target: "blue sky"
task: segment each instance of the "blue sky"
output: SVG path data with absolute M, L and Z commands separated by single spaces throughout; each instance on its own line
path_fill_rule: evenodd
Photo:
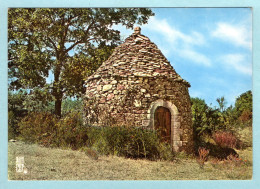
M 182 78 L 188 81 L 191 85 L 189 91 L 191 97 L 198 97 L 204 99 L 208 105 L 215 106 L 217 105 L 216 99 L 220 97 L 224 96 L 227 101 L 227 106 L 234 105 L 236 98 L 241 94 L 252 89 L 252 12 L 250 8 L 152 8 L 155 15 L 149 19 L 148 24 L 140 26 L 142 30 L 141 33 L 150 38 L 151 41 L 155 43 L 169 61 L 173 67 Z M 133 30 L 124 28 L 120 24 L 112 27 L 120 31 L 123 40 L 133 33 Z M 46 82 L 50 82 L 54 79 L 52 72 Z
M 242 93 L 252 89 L 252 13 L 250 8 L 153 8 L 155 16 L 150 18 L 148 24 L 140 26 L 142 29 L 141 33 L 149 37 L 151 41 L 155 43 L 171 63 L 174 68 L 181 77 L 190 82 L 191 86 L 189 90 L 191 97 L 198 97 L 204 99 L 207 104 L 217 105 L 216 99 L 224 95 L 229 105 L 234 104 L 236 98 Z M 131 34 L 133 30 L 128 30 L 120 26 L 116 26 L 115 29 L 119 29 L 123 38 L 125 38 Z

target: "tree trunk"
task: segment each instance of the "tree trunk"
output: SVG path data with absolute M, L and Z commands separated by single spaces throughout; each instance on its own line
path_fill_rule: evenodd
M 63 94 L 62 93 L 62 87 L 60 83 L 60 79 L 61 67 L 62 64 L 60 63 L 62 62 L 59 58 L 60 56 L 57 57 L 57 62 L 54 72 L 54 83 L 53 94 L 55 98 L 55 112 L 53 113 L 59 117 L 61 117 L 61 107 Z
M 59 98 L 55 97 L 56 98 L 55 101 L 55 113 L 54 111 L 55 115 L 58 115 L 56 116 L 61 117 L 61 110 L 62 98 L 57 97 Z

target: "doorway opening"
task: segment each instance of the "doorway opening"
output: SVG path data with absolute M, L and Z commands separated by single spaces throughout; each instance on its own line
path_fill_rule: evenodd
M 170 143 L 171 143 L 171 113 L 169 109 L 162 106 L 160 106 L 155 110 L 154 117 L 154 126 L 155 130 L 157 130 L 160 134 L 162 141 L 164 141 Z

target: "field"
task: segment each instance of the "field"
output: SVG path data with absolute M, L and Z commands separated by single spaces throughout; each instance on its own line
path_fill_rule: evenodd
M 205 164 L 203 168 L 200 167 L 195 157 L 189 157 L 183 154 L 177 154 L 175 161 L 155 161 L 127 159 L 122 157 L 112 156 L 101 156 L 96 160 L 87 156 L 84 152 L 69 150 L 70 149 L 47 148 L 34 144 L 28 144 L 18 141 L 16 142 L 9 142 L 8 147 L 8 176 L 9 180 L 230 180 L 241 179 L 243 180 L 252 179 L 252 148 L 248 148 L 241 151 L 237 151 L 241 159 L 239 162 L 230 162 L 218 161 L 214 159 L 209 159 Z M 23 156 L 25 161 L 25 166 L 28 173 L 16 173 L 16 156 Z

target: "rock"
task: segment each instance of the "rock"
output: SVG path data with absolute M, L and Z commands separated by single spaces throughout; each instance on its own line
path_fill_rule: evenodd
M 110 83 L 113 84 L 117 84 L 117 82 L 118 81 L 114 80 Z
M 134 101 L 134 106 L 137 107 L 141 107 L 142 103 L 141 105 L 141 101 L 137 100 Z
M 142 120 L 142 126 L 146 126 L 145 127 L 149 126 L 150 120 Z
M 112 85 L 104 85 L 103 88 L 104 93 L 105 91 L 109 91 L 112 87 Z
M 101 91 L 102 90 L 102 86 L 100 85 L 98 85 L 97 88 L 98 91 Z
M 146 98 L 150 98 L 152 96 L 149 94 L 150 93 L 146 94 L 145 95 Z
M 114 96 L 114 94 L 112 93 L 107 96 L 107 100 L 111 100 Z
M 161 75 L 159 73 L 155 72 L 154 71 L 153 76 L 156 76 Z
M 146 89 L 141 89 L 141 92 L 144 93 L 146 92 Z
M 113 92 L 115 95 L 119 93 L 117 92 L 119 91 L 115 90 Z
M 124 90 L 125 88 L 125 86 L 120 84 L 117 85 L 117 90 Z

